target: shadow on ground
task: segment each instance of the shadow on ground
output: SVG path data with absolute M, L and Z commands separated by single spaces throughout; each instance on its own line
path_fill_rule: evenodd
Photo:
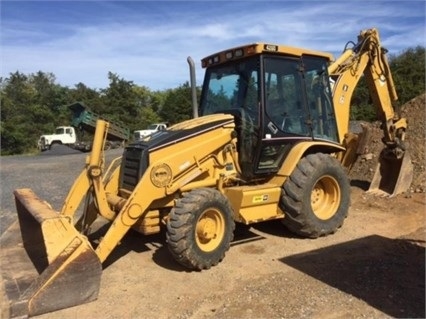
M 402 318 L 425 318 L 425 248 L 415 244 L 409 239 L 391 239 L 375 235 L 304 253 L 282 258 L 282 262 L 319 280 L 333 287 L 364 301 L 373 307 L 392 317 Z
M 105 269 L 109 267 L 121 258 L 122 258 L 130 252 L 141 253 L 153 251 L 153 261 L 161 267 L 174 271 L 191 271 L 182 266 L 175 261 L 168 249 L 166 240 L 165 231 L 160 232 L 160 233 L 147 236 L 140 234 L 136 231 L 130 230 L 111 253 L 103 264 L 103 268 Z M 252 231 L 250 226 L 244 225 L 238 223 L 234 233 L 234 237 L 230 247 L 245 244 L 251 242 L 265 239 L 266 238 Z M 111 226 L 107 223 L 100 226 L 93 232 L 89 235 L 89 239 L 95 249 L 99 242 Z
M 351 186 L 359 188 L 364 191 L 368 191 L 369 188 L 371 183 L 367 181 L 355 179 L 354 179 L 350 181 L 350 184 Z

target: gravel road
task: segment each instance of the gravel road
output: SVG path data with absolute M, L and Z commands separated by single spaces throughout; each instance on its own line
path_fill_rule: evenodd
M 0 235 L 5 231 L 16 218 L 15 205 L 13 195 L 13 190 L 19 188 L 30 188 L 42 199 L 46 200 L 51 204 L 53 208 L 59 211 L 62 207 L 65 198 L 75 179 L 84 167 L 85 159 L 88 154 L 73 150 L 65 146 L 58 146 L 53 150 L 44 152 L 38 155 L 32 156 L 9 156 L 0 158 L 0 205 L 1 209 L 0 222 Z M 123 149 L 114 149 L 106 152 L 106 161 L 108 162 L 116 157 L 121 156 Z

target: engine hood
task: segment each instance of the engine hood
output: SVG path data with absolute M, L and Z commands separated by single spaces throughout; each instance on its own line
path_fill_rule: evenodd
M 163 131 L 159 131 L 140 140 L 140 141 L 130 144 L 129 147 L 138 147 L 138 145 L 142 146 L 151 150 L 155 150 L 190 138 L 202 134 L 207 131 L 212 130 L 220 126 L 230 125 L 234 128 L 234 117 L 229 114 L 215 114 L 188 120 L 182 122 L 174 125 Z

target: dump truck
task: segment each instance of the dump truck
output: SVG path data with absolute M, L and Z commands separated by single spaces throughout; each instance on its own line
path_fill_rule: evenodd
M 2 247 L 2 259 L 14 264 L 1 271 L 6 288 L 9 317 L 32 316 L 96 300 L 98 294 L 103 264 L 124 236 L 132 229 L 143 235 L 165 232 L 167 245 L 171 254 L 179 264 L 196 271 L 205 270 L 220 263 L 229 249 L 236 223 L 247 225 L 269 220 L 281 220 L 285 227 L 301 237 L 314 238 L 335 233 L 342 225 L 347 216 L 350 202 L 350 185 L 347 173 L 366 140 L 368 130 L 356 134 L 349 132 L 350 99 L 361 76 L 365 76 L 383 131 L 383 150 L 370 192 L 393 197 L 409 188 L 412 177 L 412 164 L 404 142 L 408 122 L 396 113 L 394 106 L 397 96 L 388 62 L 376 28 L 360 31 L 357 41 L 349 41 L 342 55 L 335 60 L 330 53 L 267 43 L 255 43 L 221 51 L 201 60 L 205 74 L 199 106 L 194 104 L 194 113 L 201 116 L 173 125 L 165 130 L 128 145 L 121 156 L 106 168 L 103 147 L 108 135 L 109 122 L 97 120 L 92 151 L 58 213 L 29 188 L 14 190 L 18 220 L 9 231 L 10 238 L 8 247 Z M 97 218 L 109 221 L 102 237 L 88 239 Z
M 83 135 L 87 134 L 93 134 L 96 128 L 96 121 L 99 119 L 105 119 L 104 117 L 90 110 L 87 106 L 80 102 L 76 102 L 68 106 L 73 114 L 71 126 L 60 126 L 56 128 L 54 134 L 46 135 L 41 135 L 37 143 L 39 151 L 44 151 L 50 149 L 56 145 L 66 145 L 72 148 L 85 152 L 90 151 L 92 146 L 92 140 L 82 140 Z M 109 122 L 110 124 L 107 140 L 104 146 L 106 150 L 119 147 L 125 144 L 130 139 L 130 130 L 122 124 L 115 122 Z

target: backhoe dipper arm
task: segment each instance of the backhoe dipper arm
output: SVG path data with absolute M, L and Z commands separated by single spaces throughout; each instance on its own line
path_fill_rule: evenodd
M 329 66 L 328 71 L 332 78 L 337 79 L 333 88 L 333 99 L 340 142 L 346 147 L 346 152 L 340 155 L 343 166 L 350 169 L 355 161 L 358 153 L 363 151 L 364 143 L 368 140 L 367 127 L 363 127 L 364 132 L 359 135 L 349 132 L 349 124 L 350 104 L 353 92 L 362 75 L 364 75 L 375 107 L 377 116 L 380 121 L 383 134 L 382 140 L 385 145 L 378 158 L 378 164 L 371 182 L 368 192 L 385 196 L 394 196 L 409 189 L 413 175 L 413 168 L 409 153 L 404 144 L 407 121 L 396 114 L 392 103 L 398 99 L 386 55 L 387 50 L 381 47 L 378 31 L 374 28 L 362 31 L 358 37 L 358 43 L 343 52 L 342 56 Z
M 392 149 L 400 145 L 400 141 L 404 141 L 404 136 L 407 125 L 405 118 L 399 118 L 395 112 L 392 103 L 398 99 L 386 55 L 387 50 L 381 47 L 378 31 L 375 28 L 362 31 L 358 37 L 358 43 L 351 48 L 346 48 L 342 55 L 333 63 L 329 66 L 328 71 L 332 78 L 337 78 L 333 91 L 333 97 L 336 110 L 336 118 L 341 119 L 337 122 L 340 141 L 343 143 L 344 138 L 349 129 L 350 102 L 355 88 L 362 75 L 364 75 L 377 113 L 378 118 L 382 123 L 382 127 L 384 134 L 383 141 L 388 148 Z

